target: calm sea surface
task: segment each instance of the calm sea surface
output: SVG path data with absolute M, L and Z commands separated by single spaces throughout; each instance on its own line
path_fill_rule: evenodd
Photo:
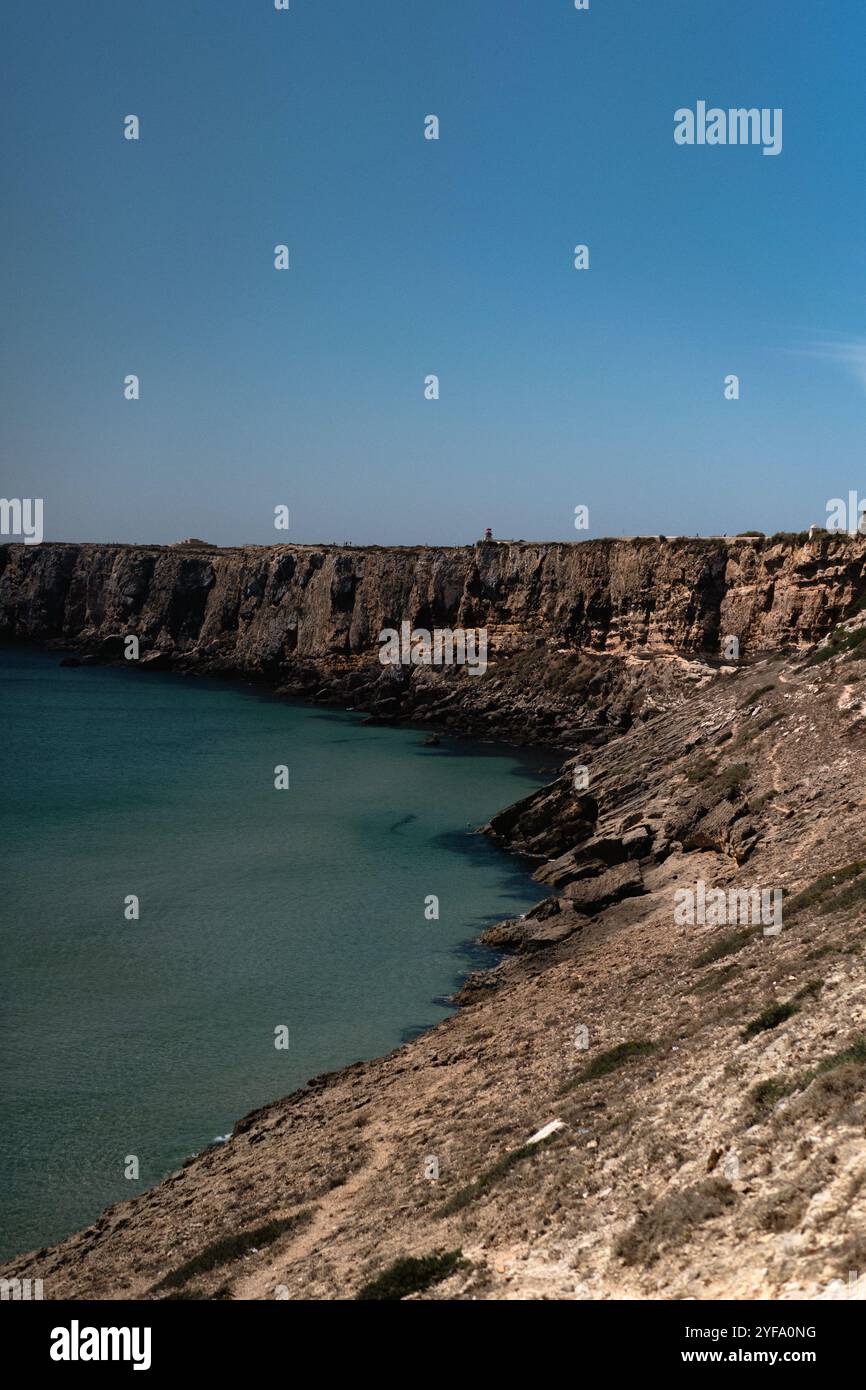
M 94 1220 L 105 1206 L 145 1189 L 222 1134 L 246 1111 L 293 1090 L 314 1074 L 387 1051 L 450 1012 L 443 1000 L 470 966 L 492 958 L 467 946 L 487 922 L 521 912 L 543 894 L 518 862 L 468 831 L 548 778 L 538 770 L 551 756 L 443 738 L 441 748 L 424 748 L 422 732 L 362 726 L 357 715 L 312 710 L 239 685 L 117 668 L 59 668 L 59 654 L 0 647 L 0 847 L 0 987 L 2 994 L 0 1257 L 44 1244 Z M 133 893 L 140 901 L 140 920 L 125 920 L 124 902 Z M 289 767 L 290 789 L 274 790 L 274 767 Z M 128 1154 L 140 1161 L 137 1182 L 123 1176 Z M 439 898 L 439 920 L 425 919 L 425 898 Z M 289 1049 L 274 1046 L 279 1027 L 289 1028 Z

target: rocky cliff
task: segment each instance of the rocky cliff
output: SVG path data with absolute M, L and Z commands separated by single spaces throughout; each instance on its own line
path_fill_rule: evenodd
M 866 924 L 866 806 L 859 783 L 866 743 L 864 543 L 824 535 L 817 538 L 603 542 L 569 545 L 494 544 L 454 550 L 289 547 L 231 550 L 49 544 L 0 550 L 0 636 L 75 649 L 80 660 L 120 660 L 125 635 L 140 637 L 142 665 L 240 674 L 395 719 L 409 718 L 580 747 L 551 784 L 494 817 L 487 832 L 535 862 L 540 901 L 527 915 L 491 928 L 486 940 L 510 953 L 495 970 L 466 981 L 458 1014 L 385 1058 L 348 1066 L 239 1121 L 229 1141 L 205 1151 L 149 1192 L 109 1210 L 88 1230 L 8 1264 L 3 1277 L 44 1277 L 46 1298 L 332 1298 L 392 1288 L 407 1255 L 437 1272 L 425 1296 L 468 1298 L 834 1298 L 864 1269 L 866 1074 L 863 941 Z M 483 678 L 421 666 L 391 671 L 378 663 L 378 632 L 406 621 L 423 628 L 487 626 L 491 664 Z M 683 921 L 675 903 L 701 889 L 743 906 L 754 889 L 784 896 L 784 930 L 767 934 L 754 916 Z M 722 661 L 724 637 L 739 639 L 741 661 Z
M 260 678 L 285 691 L 370 710 L 382 719 L 409 719 L 511 737 L 572 745 L 595 730 L 621 729 L 654 712 L 686 681 L 704 679 L 725 658 L 724 639 L 737 637 L 741 659 L 808 645 L 821 638 L 850 610 L 866 582 L 866 542 L 823 532 L 810 541 L 806 536 L 603 540 L 574 543 L 495 542 L 460 548 L 394 548 L 285 545 L 222 549 L 191 541 L 175 547 L 49 543 L 0 547 L 0 639 L 51 642 L 100 660 L 121 660 L 125 635 L 139 637 L 141 664 Z M 407 622 L 416 628 L 487 629 L 490 664 L 482 680 L 459 667 L 383 666 L 378 659 L 380 632 Z

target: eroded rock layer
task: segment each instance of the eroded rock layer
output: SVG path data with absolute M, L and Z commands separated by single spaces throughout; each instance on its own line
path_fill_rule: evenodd
M 290 692 L 368 710 L 383 719 L 412 719 L 479 733 L 569 745 L 592 732 L 626 728 L 639 713 L 647 716 L 685 683 L 701 679 L 729 655 L 728 639 L 737 638 L 740 658 L 809 645 L 825 635 L 853 605 L 866 576 L 866 542 L 822 533 L 814 537 L 614 540 L 576 543 L 497 542 L 459 548 L 290 546 L 217 549 L 192 541 L 175 547 L 75 544 L 0 547 L 0 639 L 56 642 L 101 660 L 121 659 L 126 634 L 139 637 L 141 665 L 249 676 Z M 483 677 L 459 666 L 382 666 L 379 634 L 404 622 L 421 629 L 487 629 L 489 666 Z

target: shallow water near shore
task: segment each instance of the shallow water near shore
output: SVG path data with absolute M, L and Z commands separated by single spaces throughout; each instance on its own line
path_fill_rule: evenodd
M 3 884 L 0 905 L 2 971 L 1 1258 L 53 1241 L 94 1220 L 105 1206 L 145 1190 L 222 1134 L 247 1111 L 292 1091 L 317 1073 L 386 1052 L 448 1014 L 445 1000 L 468 969 L 495 958 L 470 944 L 487 923 L 521 912 L 544 895 L 523 864 L 470 831 L 550 777 L 551 754 L 443 737 L 440 747 L 425 747 L 423 731 L 364 726 L 357 715 L 310 708 L 240 684 L 115 668 L 60 668 L 60 653 L 0 647 Z M 290 789 L 274 790 L 274 768 L 288 766 Z M 140 920 L 124 919 L 129 894 L 140 899 Z M 439 898 L 439 920 L 424 917 L 429 895 Z M 275 1029 L 289 1029 L 289 1049 L 275 1048 Z M 123 1176 L 131 1155 L 138 1159 L 138 1180 Z

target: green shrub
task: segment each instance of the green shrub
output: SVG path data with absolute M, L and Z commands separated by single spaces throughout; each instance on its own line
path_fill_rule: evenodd
M 439 1217 L 444 1217 L 461 1210 L 486 1192 L 516 1165 L 533 1156 L 559 1138 L 561 1131 L 556 1131 L 544 1140 L 531 1144 L 526 1144 L 507 1152 L 481 1173 L 479 1177 L 453 1194 L 435 1214 Z
M 866 1065 L 866 1035 L 861 1034 L 856 1036 L 853 1042 L 846 1049 L 825 1058 L 819 1063 L 814 1074 L 822 1075 L 837 1068 L 851 1064 L 860 1065 Z
M 786 1002 L 776 1001 L 767 1007 L 757 1016 L 746 1025 L 741 1034 L 742 1041 L 747 1041 L 765 1031 L 772 1030 L 791 1017 L 799 1011 L 800 1006 L 792 1001 Z
M 752 927 L 742 929 L 721 938 L 715 942 L 692 961 L 695 968 L 699 968 L 717 961 L 742 949 L 758 933 L 758 928 Z
M 843 652 L 849 652 L 849 658 L 859 653 L 859 649 L 866 641 L 866 624 L 852 631 L 838 627 L 833 630 L 826 645 L 815 650 L 807 657 L 806 665 L 813 665 L 822 663 Z
M 847 865 L 821 875 L 805 888 L 799 892 L 785 904 L 785 914 L 788 919 L 804 909 L 822 902 L 844 884 L 857 879 L 866 872 L 866 860 L 859 860 Z M 866 889 L 866 880 L 859 891 Z
M 848 1047 L 821 1060 L 815 1068 L 792 1078 L 774 1077 L 760 1083 L 749 1093 L 754 1107 L 752 1122 L 756 1122 L 764 1118 L 780 1099 L 799 1091 L 805 1092 L 817 1080 L 837 1072 L 855 1077 L 859 1069 L 866 1068 L 866 1035 L 859 1034 Z M 816 1096 L 815 1102 L 819 1107 L 822 1099 Z M 808 1097 L 804 1103 L 808 1104 Z
M 731 751 L 739 748 L 750 742 L 755 737 L 779 721 L 783 718 L 782 712 L 776 712 L 758 721 L 750 720 L 740 731 L 731 746 Z
M 437 1252 L 421 1258 L 410 1257 L 397 1260 L 373 1280 L 363 1285 L 356 1295 L 356 1300 L 398 1301 L 411 1294 L 421 1292 L 447 1278 L 463 1264 L 461 1250 L 441 1253 Z
M 738 789 L 749 776 L 749 769 L 748 765 L 740 763 L 727 765 L 719 774 L 717 778 L 717 785 L 723 789 Z
M 716 764 L 711 758 L 704 756 L 695 761 L 686 771 L 686 775 L 689 781 L 694 784 L 699 784 L 705 781 L 716 773 Z
M 177 1288 L 185 1284 L 196 1274 L 203 1274 L 234 1261 L 250 1251 L 271 1243 L 287 1232 L 298 1229 L 310 1221 L 313 1213 L 308 1209 L 303 1209 L 289 1217 L 276 1219 L 258 1227 L 223 1237 L 213 1242 L 176 1269 L 166 1275 L 154 1286 L 155 1290 Z
M 560 1089 L 560 1094 L 564 1094 L 580 1084 L 604 1077 L 634 1059 L 646 1056 L 655 1051 L 656 1044 L 646 1039 L 626 1041 L 600 1054 L 575 1077 L 569 1079 Z
M 799 990 L 793 997 L 793 1002 L 800 1002 L 808 998 L 816 998 L 823 987 L 824 981 L 815 979 L 810 981 Z
M 758 701 L 763 695 L 772 691 L 776 688 L 772 682 L 759 687 L 751 692 L 737 707 L 741 709 L 746 709 Z
M 752 1088 L 749 1094 L 749 1100 L 753 1108 L 753 1122 L 765 1117 L 781 1099 L 801 1088 L 804 1083 L 802 1078 L 785 1078 L 781 1076 L 776 1076 L 762 1081 Z
M 231 1292 L 228 1284 L 223 1284 L 212 1293 L 207 1293 L 201 1287 L 194 1285 L 185 1285 L 165 1295 L 163 1301 L 181 1300 L 186 1301 L 218 1301 L 231 1299 Z

